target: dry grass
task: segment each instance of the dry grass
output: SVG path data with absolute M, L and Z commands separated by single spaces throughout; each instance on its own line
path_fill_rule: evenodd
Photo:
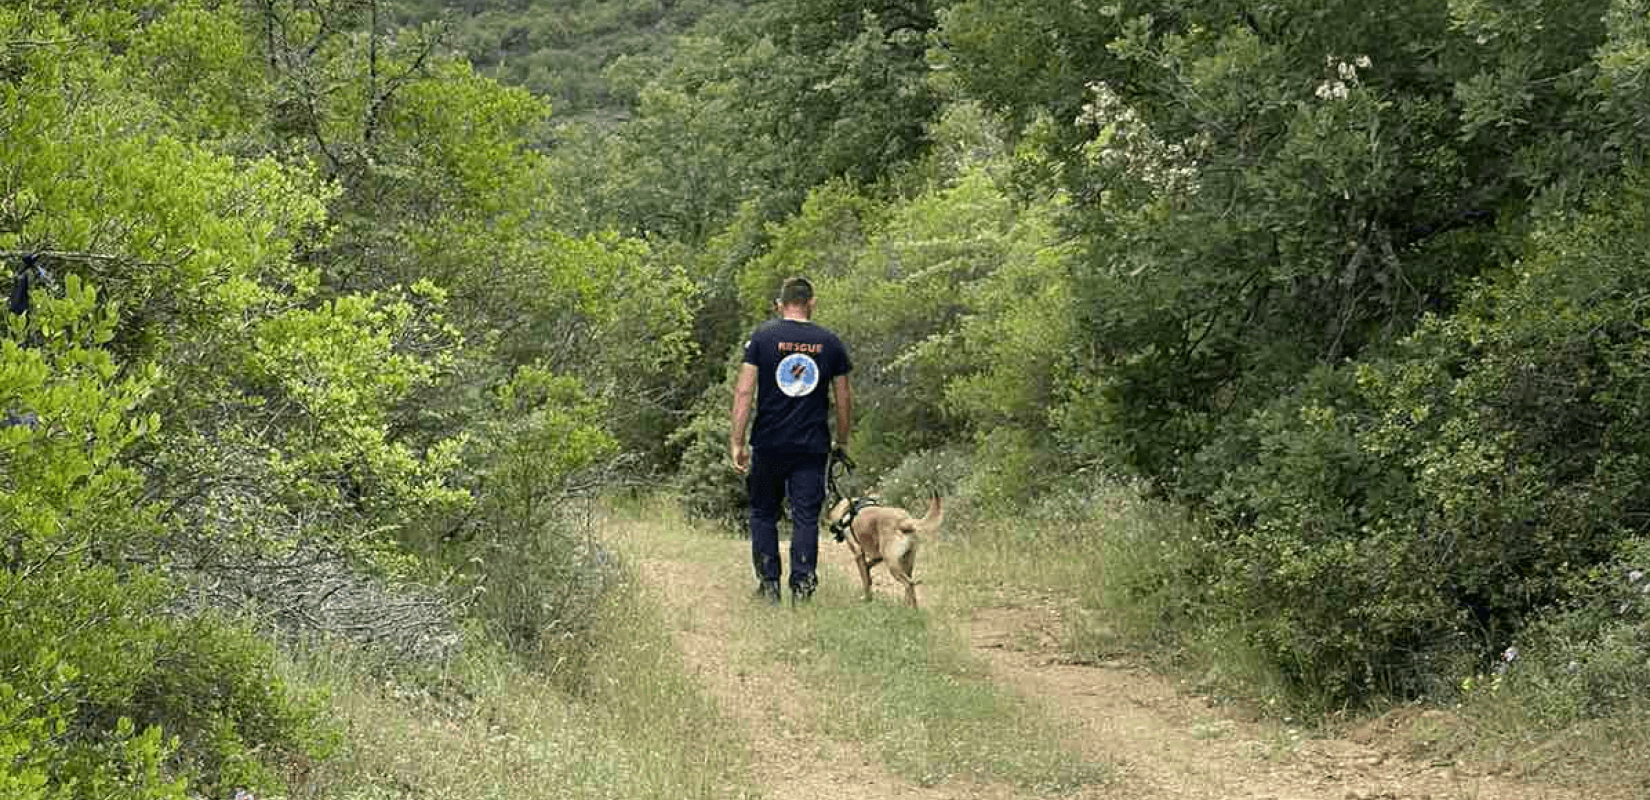
M 968 587 L 958 604 L 1012 604 L 1032 601 L 1060 608 L 1062 656 L 1075 661 L 1136 660 L 1176 675 L 1212 700 L 1236 703 L 1281 718 L 1286 714 L 1288 689 L 1277 671 L 1245 643 L 1240 632 L 1200 626 L 1197 609 L 1179 605 L 1187 594 L 1170 582 L 1155 586 L 1151 577 L 1168 573 L 1159 566 L 1180 556 L 1176 546 L 1202 533 L 1167 504 L 1144 500 L 1127 487 L 1099 485 L 1081 490 L 1061 490 L 1030 513 L 1010 518 L 996 515 L 962 516 L 951 529 L 940 564 L 946 585 Z M 1404 728 L 1391 745 L 1418 760 L 1466 760 L 1483 770 L 1562 785 L 1591 785 L 1612 793 L 1628 786 L 1650 789 L 1650 715 L 1644 702 L 1609 717 L 1554 726 L 1544 708 L 1569 697 L 1551 685 L 1512 685 L 1497 691 L 1475 691 L 1420 720 L 1451 719 L 1448 730 L 1434 730 L 1429 723 Z M 1406 705 L 1321 721 L 1310 733 L 1320 736 L 1416 707 Z M 1635 696 L 1639 682 L 1616 689 L 1617 694 Z
M 745 780 L 744 748 L 728 738 L 729 727 L 684 672 L 678 657 L 652 608 L 629 601 L 635 588 L 625 586 L 602 609 L 598 664 L 575 693 L 542 672 L 528 670 L 501 653 L 471 653 L 444 674 L 405 682 L 372 677 L 339 652 L 312 652 L 297 668 L 305 679 L 333 686 L 332 710 L 347 729 L 347 753 L 318 769 L 298 796 L 359 800 L 401 798 L 448 800 L 574 798 L 744 798 L 757 796 Z
M 995 684 L 987 664 L 969 648 L 965 617 L 935 609 L 912 610 L 894 602 L 860 603 L 858 583 L 843 570 L 823 569 L 816 602 L 799 609 L 774 609 L 748 600 L 731 604 L 726 651 L 738 658 L 739 670 L 765 670 L 782 663 L 808 690 L 807 707 L 831 709 L 810 722 L 818 736 L 844 742 L 878 758 L 888 771 L 922 787 L 946 784 L 1007 784 L 1037 791 L 1065 791 L 1109 780 L 1111 767 L 1089 761 L 1065 745 L 1071 734 L 1034 701 Z M 714 561 L 719 571 L 744 562 L 747 544 L 729 541 L 725 529 L 672 516 L 662 525 L 645 526 L 648 536 L 629 545 L 647 558 L 681 562 Z M 645 509 L 648 518 L 658 518 L 668 502 Z M 742 596 L 750 591 L 739 571 L 740 580 L 732 590 Z
M 860 603 L 855 589 L 839 578 L 827 581 L 818 605 L 794 616 L 793 624 L 771 630 L 766 643 L 771 656 L 790 664 L 811 685 L 830 685 L 833 714 L 824 720 L 827 734 L 856 740 L 869 751 L 879 753 L 889 770 L 924 786 L 957 780 L 1001 782 L 1038 791 L 1067 791 L 1108 780 L 1111 768 L 1085 759 L 1063 744 L 1071 736 L 1046 710 L 994 683 L 987 665 L 970 651 L 956 620 L 888 602 Z

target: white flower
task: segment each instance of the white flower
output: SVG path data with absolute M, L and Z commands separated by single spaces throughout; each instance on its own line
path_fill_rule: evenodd
M 1337 66 L 1337 70 L 1340 77 L 1344 80 L 1356 80 L 1357 76 L 1356 69 L 1351 63 L 1341 62 Z
M 1361 55 L 1354 62 L 1357 67 L 1367 69 L 1372 66 L 1372 60 L 1366 55 Z

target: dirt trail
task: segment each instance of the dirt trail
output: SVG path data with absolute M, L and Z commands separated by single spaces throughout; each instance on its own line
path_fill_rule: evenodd
M 729 575 L 744 575 L 738 568 L 748 562 L 748 546 L 724 538 L 704 537 L 695 554 L 661 553 L 646 544 L 656 530 L 644 525 L 620 531 L 609 530 L 609 539 L 628 541 L 630 553 L 641 557 L 638 566 L 642 578 L 667 613 L 670 632 L 696 679 L 742 729 L 742 738 L 750 743 L 756 782 L 765 797 L 843 800 L 887 800 L 904 797 L 931 800 L 1010 798 L 1014 795 L 998 787 L 972 785 L 919 787 L 884 769 L 877 757 L 859 745 L 822 735 L 816 713 L 829 707 L 829 697 L 818 687 L 805 686 L 788 666 L 750 648 L 743 627 L 761 623 L 762 615 L 783 620 L 787 609 L 766 609 L 752 602 L 743 579 L 730 587 Z
M 1285 726 L 1244 719 L 1177 690 L 1169 679 L 1123 664 L 1084 666 L 1060 663 L 1051 649 L 1025 645 L 1028 630 L 1053 630 L 1049 608 L 976 609 L 971 626 L 973 646 L 989 660 L 1000 684 L 1049 701 L 1049 707 L 1079 723 L 1084 733 L 1078 745 L 1083 753 L 1122 762 L 1129 798 L 1247 798 L 1255 800 L 1602 800 L 1607 794 L 1519 781 L 1498 775 L 1480 774 L 1449 761 L 1406 756 L 1410 740 L 1402 733 L 1436 713 L 1405 708 L 1340 739 L 1310 739 Z M 1449 724 L 1440 713 L 1437 724 Z
M 1178 691 L 1170 679 L 1124 665 L 1084 666 L 1061 663 L 1053 647 L 1059 620 L 1052 603 L 1023 602 L 1004 607 L 966 609 L 946 606 L 940 577 L 931 569 L 923 598 L 929 613 L 954 615 L 999 685 L 1039 702 L 1079 731 L 1072 750 L 1097 761 L 1119 765 L 1116 780 L 1080 791 L 1080 798 L 1168 798 L 1289 800 L 1616 800 L 1610 793 L 1522 782 L 1504 775 L 1481 775 L 1453 764 L 1405 757 L 1405 740 L 1375 723 L 1345 739 L 1307 739 L 1281 725 L 1247 720 Z M 642 579 L 669 613 L 673 636 L 691 669 L 751 742 L 756 784 L 770 797 L 882 800 L 886 798 L 1006 798 L 1023 796 L 1007 786 L 949 783 L 934 787 L 917 786 L 884 768 L 873 751 L 820 733 L 819 710 L 829 708 L 828 687 L 805 686 L 788 666 L 744 647 L 750 625 L 761 624 L 762 615 L 789 613 L 752 607 L 746 584 L 747 545 L 724 537 L 699 535 L 687 547 L 659 545 L 656 524 L 631 522 L 606 531 L 638 560 Z M 827 542 L 821 553 L 822 570 L 858 582 L 846 551 Z M 891 583 L 884 578 L 878 602 L 897 602 Z M 943 545 L 929 554 L 943 559 Z

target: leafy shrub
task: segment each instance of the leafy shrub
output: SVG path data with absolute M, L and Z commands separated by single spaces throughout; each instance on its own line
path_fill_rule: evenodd
M 1219 524 L 1219 604 L 1236 612 L 1221 624 L 1238 624 L 1253 645 L 1268 656 L 1312 703 L 1332 705 L 1345 698 L 1421 691 L 1427 679 L 1414 671 L 1415 656 L 1461 645 L 1454 635 L 1465 621 L 1445 591 L 1449 581 L 1447 557 L 1433 548 L 1433 538 L 1413 535 L 1413 496 L 1400 470 L 1363 447 L 1359 436 L 1368 413 L 1346 371 L 1322 370 L 1301 393 L 1284 397 L 1249 418 L 1249 458 L 1222 455 L 1222 462 L 1234 464 L 1209 504 Z
M 931 493 L 938 493 L 952 502 L 972 502 L 963 488 L 971 461 L 965 448 L 951 447 L 910 453 L 893 468 L 879 474 L 857 473 L 842 488 L 845 493 L 854 494 L 875 491 L 885 502 L 906 506 L 920 514 Z M 946 514 L 951 515 L 954 509 L 948 505 Z
M 1650 671 L 1645 670 L 1650 661 L 1650 540 L 1640 537 L 1622 542 L 1614 559 L 1570 580 L 1568 601 L 1540 613 L 1513 643 L 1498 653 L 1489 678 L 1475 682 L 1480 690 L 1504 691 L 1520 698 L 1520 706 L 1540 730 L 1560 730 L 1582 721 L 1650 712 Z
M 0 572 L 0 591 L 6 610 L 0 625 L 0 671 L 25 678 L 13 686 L 55 686 L 51 692 L 35 697 L 23 718 L 37 720 L 43 737 L 30 744 L 31 759 L 52 766 L 51 782 L 65 788 L 80 775 L 148 774 L 131 785 L 161 792 L 132 797 L 173 796 L 160 791 L 176 777 L 214 795 L 241 786 L 265 790 L 282 788 L 287 768 L 325 756 L 331 739 L 315 701 L 272 676 L 272 646 L 242 627 L 216 617 L 175 618 L 164 611 L 172 594 L 163 578 L 138 572 L 122 575 L 109 568 L 62 563 L 29 575 Z
M 496 392 L 488 417 L 474 427 L 468 459 L 477 496 L 474 507 L 463 512 L 444 534 L 444 559 L 463 572 L 471 589 L 470 608 L 494 639 L 541 668 L 552 670 L 569 661 L 579 662 L 587 653 L 598 598 L 604 590 L 612 566 L 608 555 L 574 519 L 574 512 L 600 481 L 601 470 L 617 445 L 601 425 L 601 404 L 586 394 L 579 380 L 537 368 L 524 368 Z
M 1462 675 L 1507 646 L 1535 613 L 1577 596 L 1576 578 L 1611 558 L 1650 498 L 1644 454 L 1650 451 L 1650 342 L 1641 323 L 1642 287 L 1650 278 L 1643 255 L 1650 246 L 1645 181 L 1636 179 L 1609 194 L 1587 215 L 1556 216 L 1531 234 L 1528 253 L 1499 276 L 1479 284 L 1454 316 L 1429 318 L 1387 355 L 1354 367 L 1317 370 L 1297 389 L 1254 412 L 1240 430 L 1200 454 L 1207 474 L 1222 476 L 1208 503 L 1223 531 L 1218 589 L 1256 644 L 1320 707 L 1387 693 L 1448 695 Z M 1581 640 L 1613 643 L 1617 653 L 1625 640 L 1598 635 Z
M 508 540 L 489 539 L 465 549 L 478 555 L 476 594 L 469 607 L 491 641 L 502 643 L 530 667 L 558 677 L 581 678 L 597 642 L 600 604 L 616 578 L 617 559 L 593 538 L 591 531 L 569 514 L 567 518 L 543 524 L 536 530 Z
M 711 386 L 702 397 L 691 420 L 671 434 L 672 445 L 681 449 L 682 454 L 676 478 L 684 509 L 693 517 L 716 522 L 735 531 L 745 531 L 748 491 L 742 476 L 732 469 L 728 459 L 728 415 L 731 402 L 731 383 L 721 382 Z
M 1220 614 L 1219 584 L 1224 549 L 1209 527 L 1172 503 L 1147 497 L 1141 486 L 1120 483 L 1085 471 L 1060 480 L 1032 507 L 1043 536 L 1054 530 L 1069 541 L 1052 543 L 1061 550 L 1090 554 L 1091 571 L 1076 588 L 1079 605 L 1104 613 L 1078 615 L 1067 634 L 1078 657 L 1101 658 L 1122 649 L 1173 663 L 1185 659 L 1200 643 L 1225 637 L 1231 621 Z M 1224 665 L 1234 662 L 1235 653 L 1228 649 L 1215 660 Z
M 74 671 L 58 663 L 47 673 L 45 682 L 37 684 L 40 695 L 26 694 L 0 681 L 0 795 L 15 800 L 55 800 L 83 796 L 105 797 L 114 800 L 184 800 L 185 780 L 163 777 L 162 762 L 175 745 L 162 739 L 160 727 L 151 727 L 138 735 L 131 720 L 122 716 L 100 741 L 64 742 L 69 713 L 62 698 L 69 693 Z
M 210 613 L 169 623 L 156 632 L 152 658 L 143 677 L 134 685 L 131 697 L 120 704 L 119 709 L 141 723 L 151 724 L 168 733 L 178 745 L 168 765 L 179 774 L 195 776 L 194 789 L 210 796 L 229 795 L 237 786 L 279 790 L 289 776 L 302 774 L 311 762 L 327 757 L 337 734 L 326 727 L 322 698 L 290 686 L 274 671 L 275 651 L 268 640 L 226 618 Z
M 1035 431 L 1014 427 L 1004 427 L 976 435 L 975 452 L 972 459 L 972 466 L 960 490 L 970 501 L 986 508 L 1005 510 L 1020 508 L 1033 503 L 1053 486 L 1052 478 L 1057 477 L 1062 461 L 1046 439 Z

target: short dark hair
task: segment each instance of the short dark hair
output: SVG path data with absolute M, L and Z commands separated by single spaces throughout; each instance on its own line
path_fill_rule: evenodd
M 797 276 L 786 279 L 782 284 L 778 301 L 781 305 L 799 305 L 805 303 L 814 298 L 814 291 L 811 283 L 806 277 Z

